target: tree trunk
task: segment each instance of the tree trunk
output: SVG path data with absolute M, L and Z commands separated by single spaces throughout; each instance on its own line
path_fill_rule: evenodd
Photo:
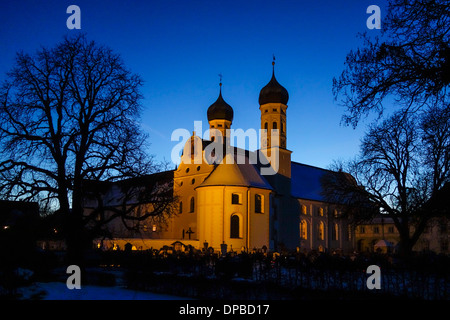
M 398 245 L 399 246 L 398 249 L 399 256 L 403 258 L 409 258 L 412 254 L 412 250 L 413 244 L 409 236 L 410 235 L 406 236 L 404 234 L 400 233 L 400 241 Z

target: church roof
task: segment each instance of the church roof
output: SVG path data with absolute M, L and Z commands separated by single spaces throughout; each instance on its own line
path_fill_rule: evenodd
M 259 97 L 259 104 L 261 105 L 269 103 L 281 103 L 286 105 L 289 99 L 289 95 L 287 90 L 280 84 L 278 82 L 275 77 L 274 70 L 273 70 L 272 77 L 268 84 L 261 89 Z
M 221 86 L 220 89 L 219 96 L 217 99 L 208 109 L 207 111 L 207 115 L 208 121 L 219 119 L 222 119 L 232 121 L 233 119 L 234 113 L 232 107 L 226 102 L 224 100 L 221 93 Z
M 295 162 L 291 162 L 291 195 L 297 198 L 299 198 L 320 201 L 326 201 L 324 196 L 322 194 L 322 183 L 321 185 L 322 178 L 325 174 L 329 174 L 331 171 L 324 169 L 308 165 Z
M 235 154 L 234 159 L 230 159 L 234 155 L 226 154 L 225 163 L 218 164 L 211 173 L 197 188 L 209 186 L 239 186 L 260 188 L 272 190 L 272 188 L 265 178 L 259 174 L 258 170 L 255 165 L 251 164 L 247 156 L 244 163 L 240 163 L 244 161 L 237 161 L 238 157 Z

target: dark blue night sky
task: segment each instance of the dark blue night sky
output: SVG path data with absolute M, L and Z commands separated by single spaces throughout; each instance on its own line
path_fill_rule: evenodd
M 367 29 L 366 21 L 369 16 L 366 12 L 368 5 L 379 5 L 383 17 L 386 0 L 294 1 L 205 1 L 186 0 L 182 1 L 132 1 L 30 0 L 0 2 L 0 80 L 4 81 L 6 72 L 13 66 L 16 51 L 32 53 L 42 46 L 53 46 L 62 40 L 64 35 L 85 32 L 88 38 L 110 47 L 122 56 L 128 68 L 142 76 L 145 81 L 143 89 L 145 110 L 142 117 L 142 127 L 150 134 L 151 152 L 160 160 L 170 160 L 171 151 L 177 142 L 169 140 L 174 129 L 183 128 L 193 132 L 195 120 L 203 121 L 203 130 L 207 129 L 206 109 L 217 99 L 219 91 L 219 73 L 223 74 L 222 96 L 234 108 L 234 120 L 232 128 L 260 129 L 260 118 L 258 101 L 259 91 L 270 80 L 272 69 L 272 55 L 276 56 L 276 78 L 290 93 L 287 114 L 287 148 L 293 151 L 291 160 L 327 168 L 334 159 L 347 159 L 357 154 L 366 123 L 362 122 L 356 130 L 339 125 L 344 110 L 332 97 L 332 78 L 341 75 L 347 53 L 362 43 L 356 33 L 367 32 L 376 36 L 380 31 Z M 81 30 L 70 30 L 66 27 L 67 7 L 73 3 L 81 8 Z

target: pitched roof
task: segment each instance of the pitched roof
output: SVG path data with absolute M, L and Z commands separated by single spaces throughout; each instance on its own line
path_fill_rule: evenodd
M 231 154 L 227 154 L 225 158 L 225 163 L 218 164 L 211 173 L 197 188 L 209 186 L 239 186 L 260 188 L 272 190 L 272 188 L 265 178 L 261 175 L 260 175 L 256 166 L 250 163 L 247 156 L 244 163 L 240 163 L 243 161 L 236 161 L 236 157 L 233 159 Z
M 320 201 L 326 201 L 322 193 L 322 187 L 321 180 L 324 175 L 333 171 L 308 165 L 295 162 L 291 162 L 291 195 L 297 198 L 299 198 Z

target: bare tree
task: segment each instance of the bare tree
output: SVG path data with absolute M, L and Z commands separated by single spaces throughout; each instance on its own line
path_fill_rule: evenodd
M 360 155 L 353 160 L 336 168 L 337 172 L 323 178 L 324 194 L 328 201 L 341 204 L 343 211 L 356 221 L 367 220 L 376 215 L 382 213 L 392 218 L 400 236 L 400 250 L 402 254 L 408 255 L 424 230 L 431 218 L 440 215 L 450 216 L 450 209 L 431 200 L 436 198 L 450 180 L 449 160 L 450 142 L 450 118 L 442 116 L 449 111 L 445 109 L 435 109 L 434 112 L 421 117 L 402 111 L 398 111 L 390 118 L 377 125 L 372 125 L 362 142 Z
M 84 180 L 113 181 L 155 172 L 158 168 L 151 157 L 146 154 L 146 136 L 142 131 L 139 124 L 142 78 L 126 69 L 121 57 L 110 49 L 87 40 L 85 34 L 70 38 L 66 38 L 52 49 L 43 48 L 33 55 L 18 52 L 15 65 L 0 88 L 0 145 L 1 151 L 0 174 L 0 191 L 3 197 L 26 200 L 39 199 L 56 208 L 65 216 L 65 229 L 69 254 L 72 260 L 81 260 L 83 246 L 86 242 L 86 220 L 83 216 Z
M 409 111 L 416 111 L 434 105 L 449 106 L 450 68 L 450 3 L 445 0 L 390 0 L 387 10 L 387 14 L 383 21 L 382 34 L 378 38 L 366 33 L 362 35 L 364 42 L 361 48 L 354 51 L 350 51 L 346 58 L 344 70 L 339 78 L 333 79 L 333 92 L 336 100 L 340 101 L 346 108 L 346 112 L 343 117 L 343 122 L 348 125 L 356 126 L 361 117 L 373 112 L 381 116 L 385 108 L 386 98 L 390 97 L 396 100 L 402 109 Z
M 109 224 L 114 220 L 119 219 L 125 228 L 137 234 L 141 234 L 145 226 L 149 224 L 164 225 L 168 223 L 169 218 L 174 215 L 179 207 L 178 197 L 173 194 L 173 171 L 163 171 L 163 172 L 126 179 L 115 182 L 99 181 L 84 181 L 84 197 L 83 201 L 85 210 L 84 216 L 86 224 L 91 235 L 89 238 L 99 237 L 106 238 L 113 238 L 114 236 L 109 229 Z

